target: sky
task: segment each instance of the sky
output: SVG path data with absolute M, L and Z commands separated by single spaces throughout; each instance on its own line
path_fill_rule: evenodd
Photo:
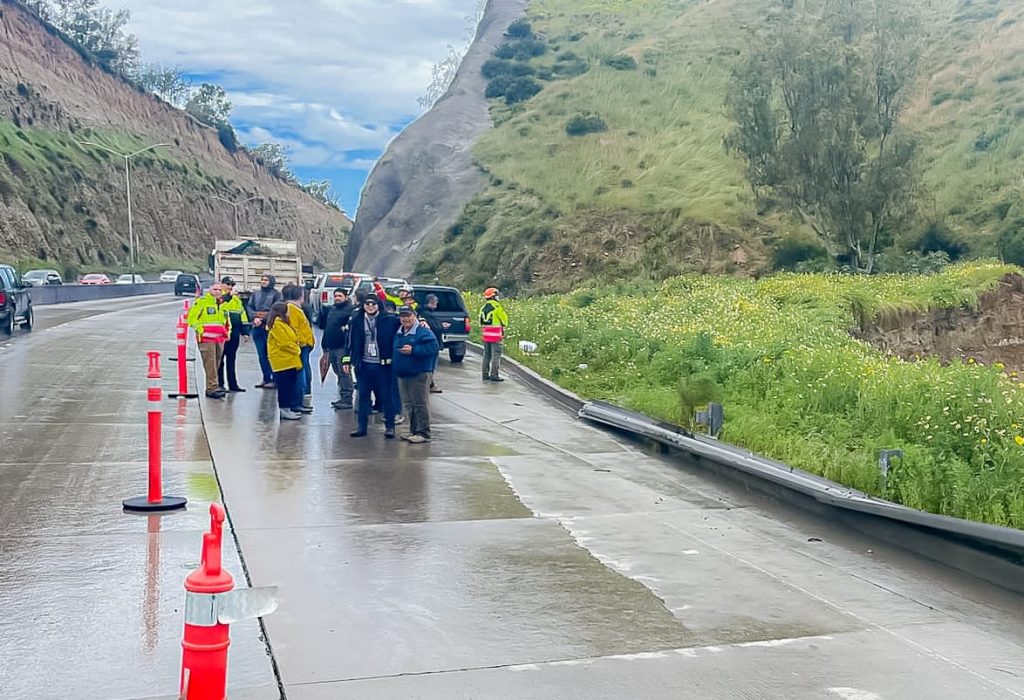
M 223 85 L 234 105 L 232 120 L 242 142 L 251 146 L 271 140 L 288 148 L 291 167 L 301 180 L 330 179 L 345 211 L 354 216 L 362 184 L 387 143 L 423 111 L 416 101 L 429 86 L 433 64 L 448 53 L 448 44 L 461 50 L 467 43 L 480 0 L 113 0 L 106 4 L 131 11 L 129 31 L 138 37 L 143 62 L 179 68 L 197 84 L 205 81 Z

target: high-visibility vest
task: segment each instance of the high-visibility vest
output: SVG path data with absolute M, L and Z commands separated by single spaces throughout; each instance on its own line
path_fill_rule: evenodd
M 228 340 L 230 331 L 230 318 L 225 304 L 219 304 L 213 294 L 207 294 L 197 300 L 190 310 L 188 317 L 188 324 L 197 334 L 198 341 L 205 343 L 223 343 Z
M 495 343 L 502 342 L 504 335 L 504 328 L 508 325 L 509 321 L 507 314 L 498 301 L 494 300 L 488 300 L 481 309 L 480 316 L 480 320 L 483 342 L 488 343 Z

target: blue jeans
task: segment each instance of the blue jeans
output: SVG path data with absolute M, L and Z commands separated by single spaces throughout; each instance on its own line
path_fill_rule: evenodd
M 290 410 L 301 404 L 301 396 L 297 405 L 295 399 L 298 395 L 298 382 L 300 370 L 294 369 L 279 371 L 273 373 L 273 379 L 277 387 L 277 396 L 279 409 Z
M 267 383 L 274 381 L 272 368 L 271 368 L 268 355 L 268 333 L 264 326 L 254 327 L 252 331 L 252 336 L 256 349 L 262 374 L 262 382 Z
M 303 394 L 308 395 L 312 393 L 312 375 L 310 363 L 310 357 L 313 347 L 301 347 L 301 358 L 303 367 L 301 371 L 301 380 L 299 386 Z
M 390 367 L 369 363 L 361 363 L 358 369 L 358 410 L 357 415 L 359 431 L 367 431 L 372 406 L 371 391 L 381 402 L 386 428 L 394 429 L 395 423 L 395 413 L 392 406 L 392 389 L 395 384 Z

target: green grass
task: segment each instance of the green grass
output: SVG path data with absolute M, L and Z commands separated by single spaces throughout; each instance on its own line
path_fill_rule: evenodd
M 936 360 L 902 361 L 855 339 L 848 333 L 861 313 L 874 317 L 903 310 L 969 307 L 1006 275 L 1021 270 L 993 262 L 954 266 L 932 276 L 779 275 L 756 281 L 720 277 L 682 276 L 640 289 L 627 285 L 587 289 L 559 297 L 530 298 L 506 303 L 512 320 L 507 346 L 516 357 L 518 340 L 537 342 L 539 354 L 519 359 L 583 397 L 605 399 L 676 423 L 685 422 L 680 396 L 705 382 L 719 386 L 727 414 L 723 439 L 859 489 L 927 511 L 1024 529 L 1024 383 L 1014 374 L 968 361 L 942 366 Z M 883 489 L 877 467 L 877 451 L 884 448 L 903 448 L 905 457 Z
M 607 213 L 630 219 L 641 247 L 650 237 L 675 239 L 679 262 L 693 258 L 693 229 L 707 225 L 767 258 L 765 244 L 803 228 L 783 211 L 758 206 L 744 178 L 742 164 L 722 146 L 731 125 L 723 106 L 732 70 L 770 14 L 770 0 L 650 0 L 626 2 L 607 0 L 532 0 L 528 13 L 534 29 L 548 41 L 549 52 L 531 62 L 538 69 L 555 65 L 558 55 L 570 51 L 589 64 L 589 71 L 572 79 L 547 81 L 541 94 L 520 105 L 492 104 L 495 127 L 481 139 L 474 152 L 479 165 L 491 178 L 491 185 L 470 207 L 489 222 L 478 244 L 517 260 L 519 267 L 504 272 L 506 281 L 532 280 L 539 264 L 546 279 L 551 271 L 541 260 L 566 243 L 578 248 L 577 239 L 623 234 L 599 221 Z M 1024 6 L 1011 0 L 989 0 L 956 10 L 948 0 L 918 0 L 922 18 L 919 78 L 909 98 L 904 125 L 921 143 L 920 169 L 924 184 L 920 220 L 897 233 L 898 243 L 913 243 L 929 220 L 943 220 L 977 257 L 997 254 L 996 235 L 1008 225 L 1007 209 L 1024 212 L 1018 163 L 1024 155 Z M 477 281 L 481 253 L 465 239 L 436 244 L 427 259 L 456 281 Z M 545 212 L 541 222 L 554 233 L 542 243 L 528 241 L 507 213 L 520 208 L 536 229 L 535 212 Z M 566 123 L 578 114 L 594 114 L 607 124 L 607 131 L 580 136 L 566 134 Z M 593 267 L 592 276 L 608 279 L 623 275 L 646 279 L 652 265 L 638 271 Z M 614 70 L 602 61 L 625 52 L 637 61 L 638 70 Z M 691 262 L 666 265 L 661 275 L 679 269 L 702 270 Z

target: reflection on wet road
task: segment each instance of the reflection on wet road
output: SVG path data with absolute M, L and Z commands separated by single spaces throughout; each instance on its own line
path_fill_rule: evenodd
M 251 345 L 242 350 L 244 394 L 200 404 L 168 402 L 164 417 L 168 491 L 190 497 L 188 513 L 158 520 L 121 515 L 119 499 L 144 484 L 144 349 L 172 350 L 174 307 L 75 321 L 16 344 L 0 358 L 0 418 L 0 594 L 11 613 L 0 618 L 0 655 L 16 674 L 0 674 L 0 697 L 172 697 L 176 687 L 182 578 L 195 561 L 207 503 L 222 492 L 242 558 L 232 550 L 227 566 L 242 581 L 242 560 L 254 585 L 279 585 L 281 605 L 264 623 L 288 699 L 347 698 L 977 698 L 1024 697 L 1024 612 L 1019 599 L 705 478 L 579 422 L 512 382 L 481 385 L 473 357 L 463 367 L 442 363 L 438 378 L 446 393 L 432 397 L 435 442 L 427 446 L 384 440 L 379 425 L 361 442 L 348 438 L 355 417 L 330 410 L 332 376 L 316 393 L 316 413 L 298 423 L 278 423 L 274 395 L 251 388 L 258 379 Z M 255 624 L 232 627 L 232 698 L 278 698 L 278 686 Z M 11 399 L 42 394 L 48 401 Z

